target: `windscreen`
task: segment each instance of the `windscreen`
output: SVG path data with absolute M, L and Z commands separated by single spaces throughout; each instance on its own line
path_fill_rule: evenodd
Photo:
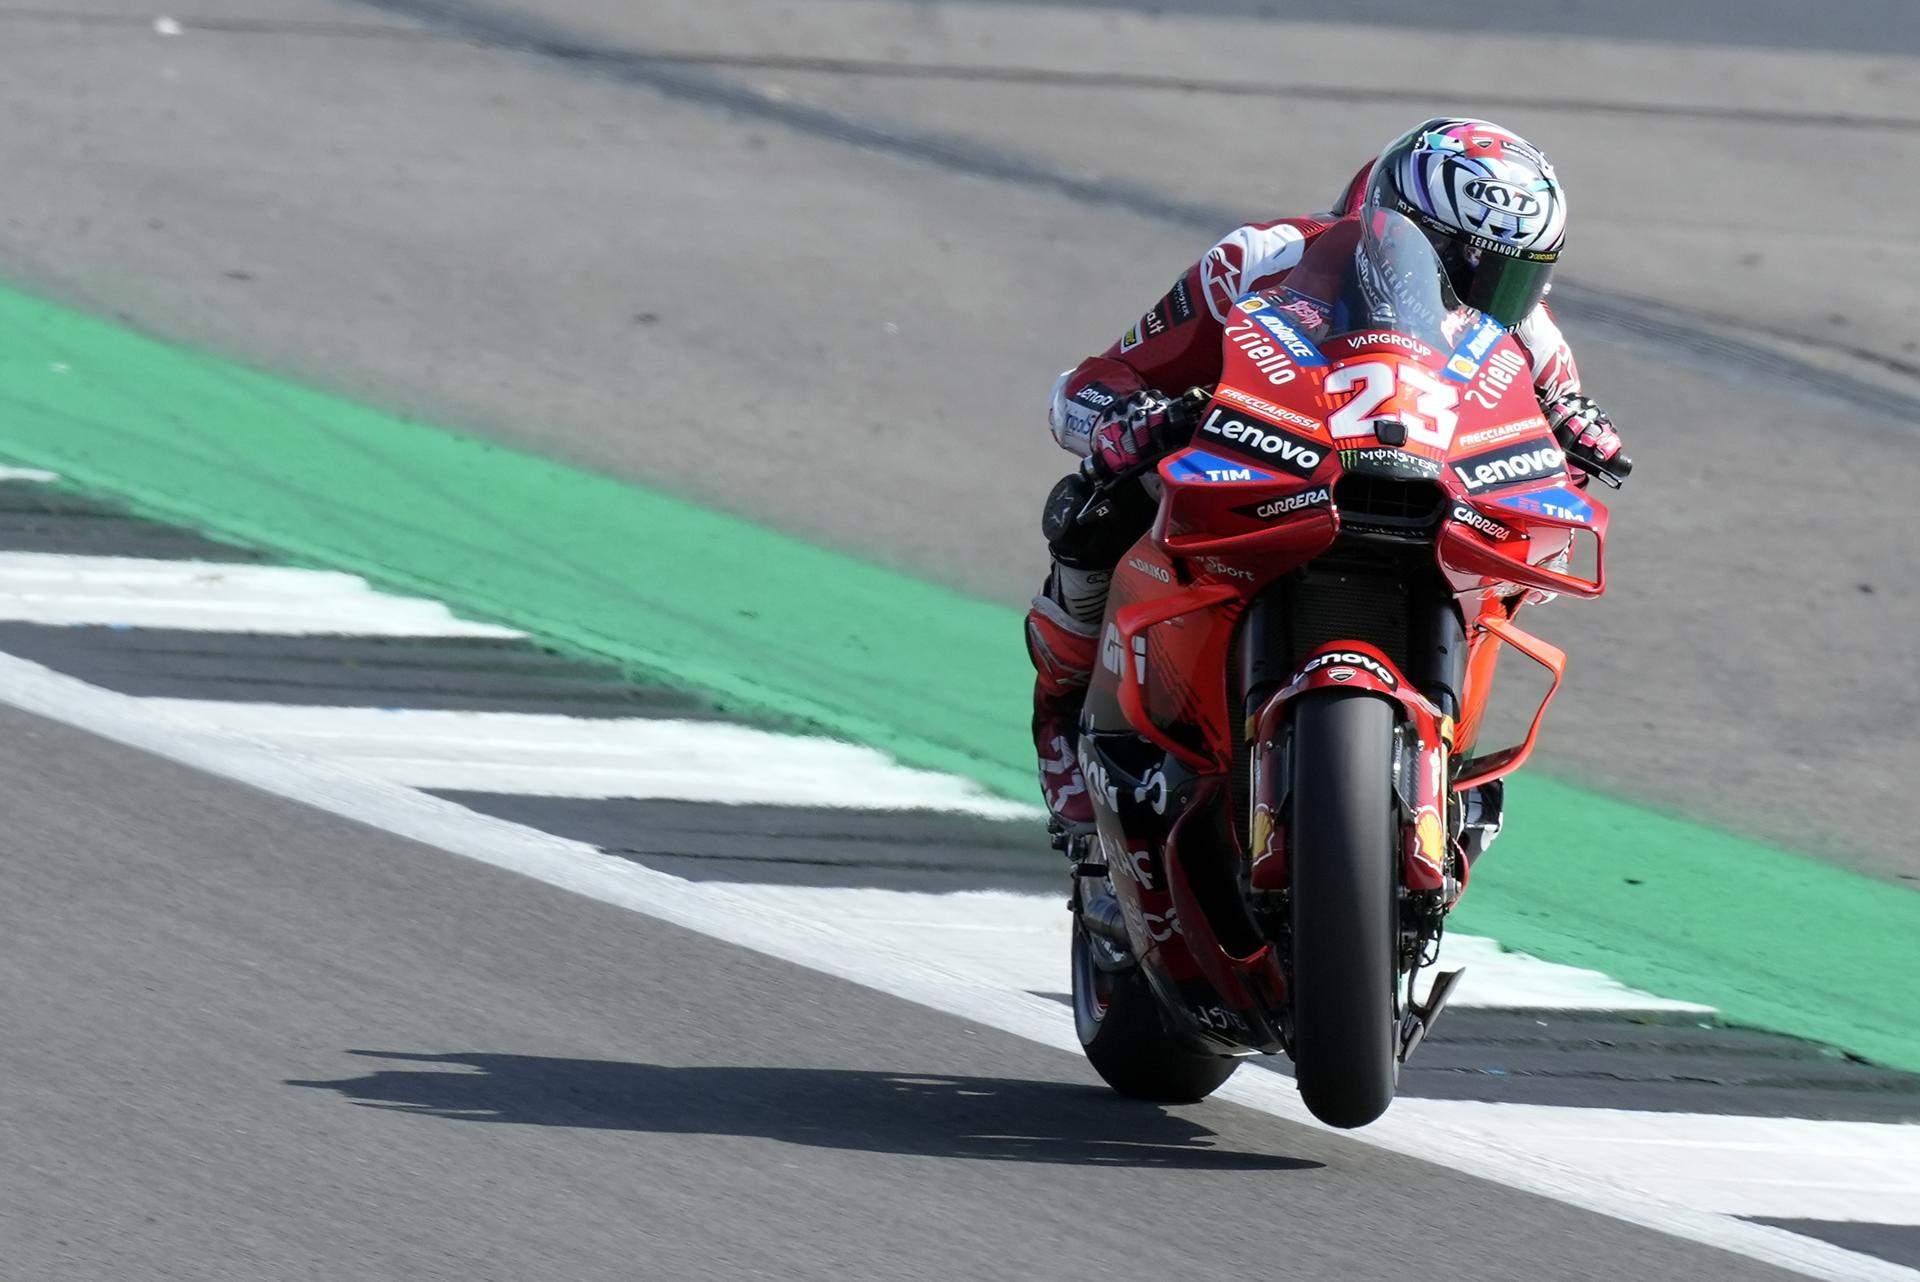
M 1324 323 L 1311 327 L 1312 338 L 1323 340 L 1361 331 L 1390 330 L 1419 339 L 1441 350 L 1451 345 L 1444 326 L 1447 316 L 1461 306 L 1427 237 L 1411 220 L 1395 212 L 1382 210 L 1369 216 L 1345 219 L 1317 237 L 1287 280 L 1287 288 L 1313 302 Z

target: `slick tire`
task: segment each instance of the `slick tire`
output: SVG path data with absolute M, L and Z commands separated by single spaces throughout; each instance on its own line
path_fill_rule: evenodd
M 1095 945 L 1077 923 L 1072 942 L 1072 986 L 1076 1028 L 1085 1054 L 1096 1071 L 1119 1095 L 1164 1104 L 1195 1103 L 1215 1091 L 1238 1068 L 1239 1059 L 1198 1052 L 1165 1032 L 1153 993 L 1136 964 L 1117 970 L 1104 969 L 1094 961 Z
M 1294 721 L 1292 820 L 1289 848 L 1291 895 L 1293 1057 L 1298 1088 L 1309 1110 L 1322 1122 L 1341 1129 L 1363 1126 L 1378 1118 L 1392 1102 L 1397 1078 L 1397 850 L 1399 834 L 1391 777 L 1395 708 L 1385 700 L 1359 691 L 1312 694 L 1301 700 Z

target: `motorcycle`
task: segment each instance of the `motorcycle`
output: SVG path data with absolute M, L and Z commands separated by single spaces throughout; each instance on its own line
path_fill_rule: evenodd
M 1463 972 L 1436 973 L 1422 997 L 1416 981 L 1435 964 L 1444 927 L 1495 824 L 1503 778 L 1527 761 L 1565 669 L 1563 652 L 1514 624 L 1526 601 L 1603 593 L 1607 508 L 1576 481 L 1534 398 L 1527 357 L 1502 324 L 1459 303 L 1427 238 L 1405 217 L 1385 212 L 1323 232 L 1282 287 L 1240 297 L 1229 316 L 1220 383 L 1185 396 L 1191 443 L 1133 473 L 1108 477 L 1090 460 L 1086 513 L 1132 483 L 1158 490 L 1155 522 L 1116 567 L 1078 746 L 1097 829 L 1067 846 L 1073 869 L 1072 999 L 1079 1038 L 1092 1065 L 1121 1094 L 1171 1103 L 1205 1098 L 1249 1055 L 1286 1053 L 1308 1110 L 1333 1127 L 1362 1127 L 1391 1105 L 1400 1066 L 1432 1028 Z M 1489 752 L 1477 741 L 1503 647 L 1545 668 L 1549 682 L 1521 741 Z M 1617 486 L 1632 463 L 1580 457 L 1581 471 Z

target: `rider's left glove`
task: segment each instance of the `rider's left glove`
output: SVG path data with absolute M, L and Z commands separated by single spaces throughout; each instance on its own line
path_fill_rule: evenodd
M 1194 417 L 1185 398 L 1174 401 L 1157 392 L 1136 392 L 1112 419 L 1093 430 L 1090 457 L 1103 476 L 1122 476 L 1178 447 L 1192 432 Z
M 1561 446 L 1577 464 L 1589 460 L 1604 465 L 1615 459 L 1622 451 L 1623 441 L 1606 414 L 1592 399 L 1576 394 L 1565 394 L 1543 407 L 1549 425 Z

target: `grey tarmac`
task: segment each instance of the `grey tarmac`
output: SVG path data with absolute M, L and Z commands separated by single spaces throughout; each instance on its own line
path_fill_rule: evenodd
M 0 1046 L 9 1160 L 0 1165 L 0 1233 L 13 1277 L 116 1278 L 1163 1278 L 1283 1267 L 1290 1273 L 1384 1278 L 1417 1262 L 1434 1276 L 1784 1278 L 1769 1268 L 1223 1104 L 1168 1110 L 1119 1102 L 1074 1058 L 202 775 L 11 709 L 0 709 L 0 769 L 9 783 L 0 973 L 8 1034 Z
M 1144 5 L 782 0 L 633 6 L 620 0 L 206 0 L 159 36 L 146 0 L 79 0 L 58 8 L 0 8 L 0 104 L 18 124 L 0 142 L 12 183 L 0 234 L 2 274 L 60 300 L 335 390 L 653 485 L 1013 604 L 1040 575 L 1037 505 L 1067 461 L 1044 435 L 1039 404 L 1056 371 L 1111 341 L 1214 236 L 1238 219 L 1322 208 L 1364 155 L 1429 110 L 1483 110 L 1543 140 L 1571 185 L 1578 223 L 1560 297 L 1590 385 L 1627 428 L 1641 468 L 1617 507 L 1610 596 L 1539 619 L 1575 665 L 1543 750 L 1545 768 L 1895 880 L 1918 879 L 1902 790 L 1920 769 L 1920 652 L 1885 640 L 1920 629 L 1920 596 L 1898 527 L 1920 475 L 1920 280 L 1908 170 L 1889 161 L 1920 128 L 1920 13 L 1866 0 L 1813 12 L 1773 1 L 1708 20 L 1701 6 L 1650 6 L 1613 39 L 1575 11 L 1391 4 L 1291 8 L 1229 0 L 1175 12 Z

